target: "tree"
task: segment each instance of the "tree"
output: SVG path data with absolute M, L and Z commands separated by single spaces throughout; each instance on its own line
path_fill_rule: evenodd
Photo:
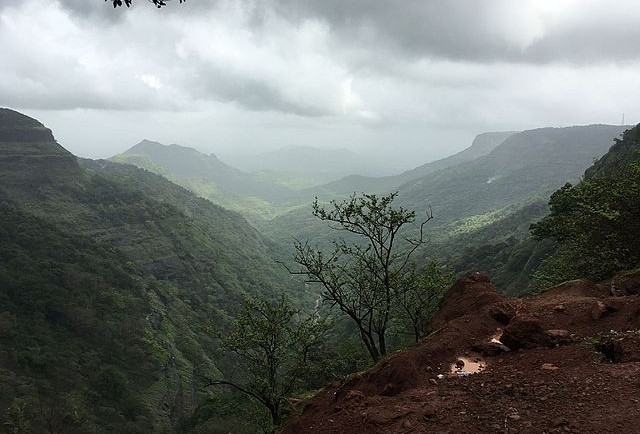
M 403 319 L 414 336 L 415 342 L 418 343 L 428 322 L 437 310 L 439 302 L 446 291 L 453 283 L 453 276 L 449 273 L 444 272 L 441 265 L 435 260 L 430 260 L 419 273 L 413 268 L 410 272 L 406 274 L 400 287 L 398 297 L 398 306 L 400 310 L 399 316 Z
M 268 410 L 273 425 L 277 427 L 284 421 L 286 400 L 301 387 L 301 379 L 305 371 L 310 351 L 321 342 L 328 327 L 326 322 L 314 317 L 301 317 L 300 313 L 290 305 L 284 296 L 273 303 L 267 301 L 244 298 L 242 308 L 233 325 L 231 331 L 221 339 L 221 348 L 233 358 L 234 365 L 240 370 L 233 378 L 210 380 L 207 386 L 225 385 L 233 388 L 254 399 Z
M 133 0 L 105 0 L 105 2 L 111 1 L 113 4 L 114 8 L 123 6 L 123 4 L 130 8 L 132 1 Z M 166 6 L 166 2 L 172 0 L 147 0 L 150 2 L 154 4 L 157 8 L 161 8 L 162 6 Z M 179 0 L 179 3 L 183 3 L 187 0 Z
M 575 185 L 567 184 L 553 194 L 550 199 L 550 214 L 541 221 L 531 226 L 532 233 L 539 239 L 552 238 L 557 241 L 557 248 L 554 254 L 543 263 L 534 276 L 543 285 L 555 284 L 564 280 L 586 277 L 597 281 L 608 278 L 618 270 L 634 267 L 640 262 L 640 164 L 636 162 L 619 167 L 613 174 L 586 179 Z
M 386 335 L 393 310 L 404 276 L 409 270 L 409 261 L 412 254 L 423 242 L 423 227 L 433 217 L 430 212 L 417 228 L 417 235 L 412 238 L 400 231 L 404 226 L 415 222 L 415 212 L 391 206 L 398 193 L 392 193 L 381 197 L 364 193 L 359 196 L 354 193 L 349 199 L 342 202 L 331 201 L 329 209 L 322 207 L 316 198 L 312 205 L 314 216 L 329 223 L 333 229 L 345 232 L 347 236 L 333 240 L 333 252 L 326 254 L 304 242 L 296 241 L 294 259 L 302 268 L 291 273 L 306 276 L 306 281 L 321 284 L 323 288 L 322 298 L 332 306 L 336 306 L 356 324 L 361 339 L 374 363 L 387 353 Z

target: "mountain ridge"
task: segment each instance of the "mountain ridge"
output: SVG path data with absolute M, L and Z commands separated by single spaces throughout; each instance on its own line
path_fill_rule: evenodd
M 370 177 L 359 175 L 350 175 L 341 179 L 319 186 L 308 189 L 305 191 L 313 195 L 343 194 L 355 191 L 364 191 L 372 193 L 382 193 L 387 192 L 409 181 L 426 175 L 432 172 L 445 169 L 463 162 L 472 160 L 487 154 L 506 139 L 516 133 L 511 131 L 505 132 L 490 132 L 479 134 L 468 148 L 450 156 L 424 164 L 396 175 L 381 177 Z

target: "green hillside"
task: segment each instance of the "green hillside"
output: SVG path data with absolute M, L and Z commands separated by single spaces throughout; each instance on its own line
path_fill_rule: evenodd
M 358 175 L 352 175 L 305 191 L 311 196 L 317 195 L 321 197 L 331 195 L 349 194 L 355 191 L 364 191 L 374 193 L 384 193 L 395 189 L 399 186 L 412 180 L 420 178 L 434 172 L 449 168 L 468 161 L 472 161 L 489 153 L 497 146 L 516 132 L 490 132 L 476 136 L 471 146 L 458 153 L 442 159 L 427 163 L 397 175 L 381 177 L 370 177 Z
M 536 223 L 532 226 L 535 237 L 522 227 L 505 230 L 496 230 L 504 224 L 499 220 L 482 229 L 467 239 L 466 247 L 451 256 L 455 268 L 461 271 L 478 268 L 488 271 L 499 288 L 513 295 L 519 295 L 557 284 L 565 280 L 587 277 L 596 281 L 611 278 L 616 271 L 637 267 L 640 260 L 640 254 L 636 248 L 638 236 L 638 174 L 637 165 L 640 160 L 640 147 L 638 137 L 638 126 L 624 132 L 621 138 L 614 138 L 614 143 L 607 152 L 585 171 L 584 179 L 574 185 L 566 184 L 552 194 L 548 205 L 535 205 L 538 211 L 525 216 L 521 211 L 513 215 L 514 221 Z M 503 235 L 510 233 L 516 234 L 508 239 Z
M 403 203 L 420 209 L 431 206 L 434 213 L 440 220 L 437 225 L 446 225 L 450 221 L 483 214 L 517 202 L 524 203 L 537 198 L 546 196 L 566 182 L 578 179 L 590 164 L 605 153 L 614 141 L 624 130 L 623 126 L 592 125 L 563 128 L 547 128 L 525 131 L 511 136 L 485 156 L 433 173 L 400 186 L 399 197 Z
M 549 252 L 549 246 L 539 247 L 532 241 L 525 247 L 515 247 L 529 237 L 528 226 L 546 215 L 548 197 L 557 188 L 567 182 L 577 180 L 593 160 L 603 155 L 626 127 L 620 126 L 593 125 L 564 128 L 543 128 L 509 135 L 504 141 L 476 157 L 428 174 L 399 186 L 399 200 L 404 207 L 422 212 L 430 207 L 435 218 L 426 225 L 430 241 L 418 256 L 421 260 L 435 256 L 460 272 L 478 268 L 490 271 L 501 288 L 512 293 L 527 292 L 531 272 Z M 327 241 L 327 229 L 310 217 L 310 210 L 308 206 L 295 209 L 259 226 L 263 232 L 285 244 L 295 237 L 325 245 Z M 534 255 L 534 262 L 528 263 L 522 259 Z
M 536 271 L 535 276 L 541 287 L 580 277 L 584 277 L 597 281 L 609 279 L 619 272 L 638 267 L 640 263 L 640 146 L 639 125 L 623 133 L 622 139 L 617 139 L 607 154 L 595 162 L 585 173 L 585 178 L 575 185 L 567 184 L 554 192 L 549 201 L 550 213 L 543 219 L 532 226 L 532 232 L 539 240 L 556 242 L 552 253 Z
M 58 432 L 170 432 L 205 429 L 209 432 L 252 432 L 255 421 L 246 417 L 248 402 L 227 391 L 204 389 L 205 381 L 233 368 L 220 358 L 210 328 L 225 329 L 240 307 L 240 294 L 271 296 L 285 292 L 310 309 L 314 299 L 305 300 L 301 287 L 272 258 L 277 252 L 238 214 L 226 210 L 148 171 L 107 161 L 78 160 L 56 143 L 51 132 L 33 119 L 4 108 L 0 112 L 0 287 L 1 383 L 0 408 L 10 410 L 0 418 L 12 423 L 15 418 L 28 420 L 36 433 L 49 424 Z
M 271 215 L 274 201 L 280 201 L 292 195 L 293 191 L 286 187 L 263 177 L 240 171 L 222 162 L 214 155 L 205 155 L 192 148 L 175 145 L 166 146 L 156 142 L 144 140 L 125 152 L 111 158 L 112 161 L 131 164 L 161 175 L 201 196 L 232 210 L 241 211 L 248 217 L 265 218 Z

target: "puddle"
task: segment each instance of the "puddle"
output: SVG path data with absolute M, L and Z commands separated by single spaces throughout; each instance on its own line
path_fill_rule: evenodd
M 487 363 L 478 355 L 472 355 L 460 357 L 450 367 L 450 374 L 460 376 L 462 377 L 481 372 L 487 367 Z
M 473 374 L 479 373 L 486 369 L 488 364 L 479 353 L 470 353 L 466 355 L 458 357 L 455 363 L 450 365 L 450 374 L 463 377 Z M 506 351 L 510 351 L 500 340 L 502 336 L 502 331 L 499 327 L 493 336 L 491 336 L 489 343 L 498 344 Z

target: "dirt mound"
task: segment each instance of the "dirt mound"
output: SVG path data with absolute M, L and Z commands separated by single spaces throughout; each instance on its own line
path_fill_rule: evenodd
M 612 297 L 608 285 L 597 285 L 585 280 L 568 282 L 539 295 L 516 299 L 506 297 L 496 292 L 485 274 L 471 273 L 458 280 L 443 300 L 440 311 L 430 324 L 431 336 L 413 349 L 394 353 L 366 372 L 328 386 L 308 401 L 302 413 L 291 420 L 284 433 L 522 433 L 636 433 L 640 407 L 640 296 Z M 477 373 L 466 372 L 469 360 L 479 361 L 483 368 Z
M 452 287 L 445 295 L 440 305 L 439 310 L 430 325 L 430 329 L 437 329 L 453 319 L 468 315 L 474 312 L 485 311 L 487 307 L 493 305 L 506 299 L 502 294 L 498 293 L 491 283 L 489 277 L 486 273 L 474 272 L 465 275 L 456 281 Z

